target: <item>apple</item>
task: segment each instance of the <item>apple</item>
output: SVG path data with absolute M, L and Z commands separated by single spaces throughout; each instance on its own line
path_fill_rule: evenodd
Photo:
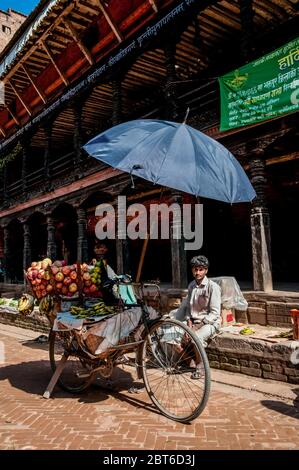
M 61 290 L 61 289 L 63 286 L 62 282 L 57 282 L 56 284 L 56 288 L 57 290 Z
M 47 292 L 49 293 L 53 291 L 53 286 L 50 284 L 48 284 L 46 288 Z
M 37 277 L 40 279 L 42 279 L 44 275 L 45 271 L 42 269 L 41 268 L 38 272 Z
M 66 264 L 67 264 L 65 260 L 62 260 L 61 262 L 61 266 L 66 266 Z
M 85 280 L 84 283 L 84 284 L 86 287 L 90 287 L 92 284 L 93 283 L 89 280 Z
M 41 282 L 42 282 L 40 278 L 37 278 L 36 280 L 36 284 L 41 284 Z
M 83 290 L 84 293 L 86 294 L 90 294 L 90 288 L 88 287 L 84 287 Z
M 81 266 L 82 271 L 84 272 L 88 272 L 89 268 L 89 266 L 85 263 L 84 262 Z
M 84 272 L 83 277 L 84 280 L 90 280 L 90 274 L 88 272 Z
M 77 272 L 75 271 L 71 271 L 70 273 L 70 277 L 72 280 L 76 280 L 77 278 Z
M 92 293 L 97 291 L 98 289 L 96 285 L 94 284 L 92 284 L 89 289 L 90 289 L 90 293 L 91 291 Z
M 61 261 L 58 261 L 58 260 L 54 262 L 52 266 L 54 266 L 60 268 L 62 266 Z
M 51 270 L 54 276 L 59 272 L 59 268 L 55 265 L 53 265 L 52 267 L 51 265 Z
M 63 286 L 61 290 L 62 292 L 62 294 L 67 295 L 68 293 L 68 287 L 67 286 Z
M 69 292 L 73 293 L 77 292 L 78 288 L 77 284 L 75 283 L 71 283 L 69 286 Z
M 59 282 L 62 282 L 64 279 L 64 274 L 62 272 L 58 272 L 55 276 L 55 280 Z
M 63 266 L 62 269 L 62 273 L 66 276 L 68 276 L 70 274 L 71 270 L 69 266 Z
M 48 282 L 51 278 L 51 276 L 49 272 L 50 271 L 45 271 L 44 276 L 43 274 L 43 279 L 47 280 Z
M 69 277 L 65 277 L 64 281 L 63 279 L 63 284 L 67 286 L 69 286 L 72 282 L 71 278 Z
M 43 297 L 47 295 L 47 291 L 48 290 L 44 289 L 41 291 L 41 296 Z

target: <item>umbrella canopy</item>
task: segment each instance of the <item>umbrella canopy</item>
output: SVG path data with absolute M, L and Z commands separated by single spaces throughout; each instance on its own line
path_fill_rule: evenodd
M 159 120 L 135 120 L 120 124 L 100 134 L 88 142 L 84 148 L 91 156 L 116 168 L 160 185 L 180 190 L 195 195 L 231 203 L 252 201 L 256 196 L 255 192 L 248 178 L 240 164 L 230 152 L 221 144 L 197 130 L 185 124 Z

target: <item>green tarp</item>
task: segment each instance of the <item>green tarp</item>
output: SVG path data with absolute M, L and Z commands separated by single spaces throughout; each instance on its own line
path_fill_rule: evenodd
M 219 78 L 221 102 L 221 115 L 220 130 L 223 131 L 260 122 L 266 120 L 285 114 L 294 112 L 299 109 L 299 38 L 297 38 L 278 49 L 242 67 Z

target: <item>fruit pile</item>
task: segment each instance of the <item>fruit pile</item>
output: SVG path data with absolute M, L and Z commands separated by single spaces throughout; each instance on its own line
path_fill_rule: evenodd
M 26 273 L 27 278 L 31 285 L 34 294 L 39 300 L 49 294 L 51 295 L 58 294 L 63 296 L 72 297 L 81 289 L 86 296 L 91 297 L 103 297 L 100 289 L 101 285 L 102 273 L 103 265 L 101 261 L 94 266 L 90 266 L 85 263 L 80 265 L 80 272 L 77 271 L 77 264 L 66 265 L 65 261 L 58 261 L 52 262 L 48 257 L 43 260 L 38 262 L 32 262 Z

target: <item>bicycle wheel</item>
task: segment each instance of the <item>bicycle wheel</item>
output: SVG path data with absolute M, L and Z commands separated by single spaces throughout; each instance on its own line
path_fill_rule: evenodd
M 90 368 L 88 362 L 76 355 L 76 350 L 79 351 L 79 347 L 77 348 L 76 340 L 71 332 L 59 332 L 51 331 L 49 341 L 49 354 L 52 371 L 54 373 L 58 364 L 65 353 L 69 354 L 68 359 L 58 381 L 59 386 L 66 391 L 73 393 L 78 393 L 88 388 L 94 378 L 90 374 Z
M 210 389 L 210 369 L 207 357 L 203 347 L 192 330 L 179 321 L 169 319 L 159 321 L 152 326 L 142 345 L 141 364 L 144 383 L 147 391 L 152 401 L 162 414 L 173 420 L 185 423 L 189 422 L 199 416 L 206 406 Z

